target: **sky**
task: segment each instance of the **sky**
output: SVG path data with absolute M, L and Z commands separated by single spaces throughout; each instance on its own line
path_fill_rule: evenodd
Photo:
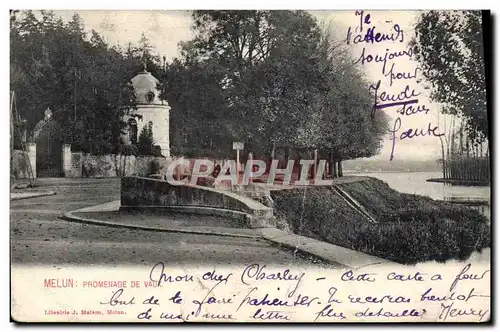
M 65 20 L 70 20 L 73 14 L 77 12 L 83 20 L 86 30 L 93 29 L 101 33 L 108 43 L 125 46 L 130 42 L 135 44 L 144 32 L 154 46 L 156 52 L 170 60 L 179 54 L 178 42 L 189 40 L 194 36 L 191 26 L 192 21 L 189 12 L 185 11 L 130 10 L 110 11 L 69 11 L 54 11 Z M 373 61 L 362 66 L 369 81 L 374 83 L 381 79 L 379 94 L 384 90 L 388 94 L 398 94 L 403 91 L 407 85 L 418 94 L 418 105 L 425 106 L 429 111 L 406 116 L 396 114 L 398 107 L 387 108 L 383 110 L 391 119 L 389 126 L 393 128 L 399 115 L 401 128 L 397 131 L 393 155 L 394 159 L 415 159 L 419 160 L 436 159 L 440 157 L 441 149 L 439 138 L 431 135 L 403 140 L 399 139 L 401 133 L 408 129 L 428 131 L 429 125 L 433 128 L 438 125 L 437 133 L 445 133 L 443 123 L 444 115 L 438 117 L 440 106 L 429 101 L 425 80 L 418 71 L 415 79 L 405 80 L 394 80 L 391 87 L 388 77 L 384 76 L 381 64 Z M 390 52 L 399 52 L 408 49 L 407 44 L 414 34 L 412 27 L 421 12 L 415 11 L 364 11 L 363 17 L 370 15 L 369 24 L 364 26 L 365 31 L 370 26 L 375 26 L 375 31 L 387 34 L 394 32 L 394 24 L 398 24 L 403 36 L 402 42 L 387 41 L 373 44 L 359 43 L 355 45 L 351 41 L 349 48 L 353 57 L 359 59 L 365 47 L 365 57 L 369 54 L 384 57 L 388 48 Z M 353 37 L 357 33 L 354 29 L 359 26 L 361 16 L 352 11 L 310 11 L 319 21 L 327 23 L 331 22 L 337 36 L 342 40 L 346 38 L 349 26 Z M 394 59 L 394 73 L 398 72 L 413 76 L 418 64 L 405 56 Z M 384 159 L 389 162 L 393 144 L 388 133 L 384 139 L 382 151 L 374 159 Z M 391 59 L 386 68 L 386 75 L 391 65 Z

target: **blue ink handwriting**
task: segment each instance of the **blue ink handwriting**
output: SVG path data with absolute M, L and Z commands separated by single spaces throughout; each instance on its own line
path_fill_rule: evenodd
M 465 273 L 471 268 L 471 264 L 469 262 L 455 278 L 453 282 L 450 287 L 450 291 L 451 291 L 455 288 L 459 281 L 464 280 L 480 280 L 484 278 L 484 277 L 490 270 L 488 269 L 484 271 L 480 275 L 471 273 L 467 274 Z
M 175 295 L 173 297 L 169 298 L 169 301 L 171 301 L 175 304 L 182 304 L 182 297 L 179 295 L 181 295 L 181 291 L 177 291 Z
M 143 301 L 143 304 L 160 305 L 159 300 L 160 299 L 153 297 L 155 296 L 152 296 L 148 298 Z
M 223 281 L 226 285 L 228 281 L 228 280 L 233 274 L 234 273 L 230 273 L 227 275 L 217 275 L 214 269 L 212 272 L 207 272 L 202 275 L 202 279 L 204 280 L 219 281 Z
M 441 303 L 441 311 L 439 315 L 439 319 L 446 321 L 448 317 L 469 316 L 479 316 L 479 322 L 483 321 L 484 317 L 489 313 L 489 310 L 477 309 L 473 308 L 463 309 L 458 309 L 454 308 L 455 301 L 450 304 L 445 304 Z
M 124 305 L 130 305 L 135 304 L 134 299 L 135 301 L 135 296 L 130 299 L 126 300 L 122 300 L 121 297 L 123 293 L 123 289 L 121 288 L 116 291 L 112 293 L 111 297 L 108 301 L 104 302 L 100 302 L 100 304 L 105 305 L 115 306 Z
M 394 24 L 389 33 L 384 33 L 376 32 L 376 26 L 370 27 L 364 35 L 360 33 L 353 35 L 353 31 L 351 27 L 348 28 L 347 35 L 345 41 L 347 44 L 354 43 L 352 44 L 367 43 L 372 43 L 370 44 L 385 42 L 387 41 L 403 43 L 404 41 L 404 32 L 398 24 Z
M 265 271 L 266 265 L 250 264 L 244 270 L 240 278 L 243 284 L 250 285 L 249 281 L 252 280 L 256 281 L 261 280 L 269 280 L 292 281 L 296 281 L 295 287 L 291 291 L 287 296 L 292 297 L 298 289 L 303 277 L 306 273 L 292 274 L 289 269 L 280 272 L 274 273 Z
M 397 312 L 385 311 L 384 308 L 381 308 L 377 311 L 373 311 L 372 312 L 370 308 L 368 308 L 364 311 L 360 311 L 355 314 L 356 317 L 384 317 L 388 318 L 397 317 L 419 317 L 424 315 L 426 311 L 427 310 L 423 309 L 420 311 L 416 309 L 410 309 L 412 310 L 405 309 L 400 312 Z
M 196 311 L 194 315 L 197 317 L 200 313 L 203 305 L 206 304 L 210 305 L 211 304 L 225 304 L 232 303 L 232 298 L 227 298 L 223 297 L 217 298 L 209 294 L 213 293 L 214 289 L 218 286 L 224 281 L 222 280 L 218 282 L 205 294 L 205 295 L 203 299 L 200 301 L 195 299 L 191 302 L 197 305 L 197 307 Z
M 157 286 L 160 286 L 162 282 L 170 282 L 168 283 L 177 282 L 194 282 L 194 277 L 191 275 L 174 276 L 170 276 L 165 273 L 165 264 L 162 262 L 158 262 L 160 263 L 155 264 L 151 270 L 150 273 L 150 280 L 157 283 Z
M 380 84 L 381 86 L 381 79 L 375 84 L 370 85 L 369 91 L 374 91 L 374 102 L 372 112 L 372 116 L 376 110 L 391 107 L 409 104 L 418 103 L 418 99 L 413 98 L 418 97 L 422 93 L 417 92 L 408 85 L 407 84 L 403 91 L 402 91 L 397 94 L 390 94 L 384 91 L 379 94 Z M 384 104 L 379 102 L 387 102 Z
M 369 277 L 377 274 L 375 273 L 363 273 L 356 275 L 352 270 L 348 270 L 342 274 L 341 279 L 343 281 L 359 281 L 374 282 L 376 281 L 374 277 Z
M 382 63 L 382 71 L 381 71 L 384 76 L 387 76 L 386 69 L 388 60 L 392 60 L 401 57 L 406 57 L 411 58 L 413 55 L 413 49 L 411 48 L 407 50 L 395 51 L 391 51 L 388 47 L 383 57 L 378 54 L 371 55 L 373 54 L 367 52 L 364 46 L 360 56 L 356 62 L 356 64 L 361 62 L 361 65 L 365 65 L 365 64 L 374 62 L 378 63 Z
M 428 127 L 425 129 L 409 129 L 405 130 L 399 134 L 399 140 L 410 139 L 420 136 L 430 136 L 430 135 L 438 137 L 445 135 L 442 133 L 436 133 L 438 126 L 434 126 L 430 123 L 428 123 Z M 392 140 L 391 153 L 390 157 L 390 161 L 392 161 L 394 157 L 394 153 L 396 144 L 396 134 L 400 130 L 401 126 L 401 120 L 399 117 L 395 120 L 393 129 L 388 129 L 391 134 L 390 140 Z
M 252 316 L 252 318 L 262 320 L 284 320 L 288 321 L 290 320 L 288 316 L 287 317 L 288 312 L 274 310 L 266 311 L 261 308 L 260 308 L 256 310 L 256 311 Z
M 389 82 L 392 87 L 394 79 L 395 80 L 407 80 L 416 79 L 418 70 L 421 70 L 418 67 L 413 70 L 413 74 L 412 72 L 397 72 L 394 70 L 395 64 L 393 63 L 388 73 L 385 74 L 386 77 L 389 77 Z
M 361 303 L 359 304 L 374 303 L 410 303 L 410 298 L 407 298 L 403 296 L 399 296 L 385 295 L 381 297 L 375 297 L 369 296 L 357 297 L 352 295 L 348 295 L 348 299 L 349 299 L 351 303 L 356 303 L 354 304 Z
M 436 296 L 432 294 L 431 295 L 432 289 L 433 288 L 429 288 L 421 296 L 421 301 L 429 301 L 433 302 L 438 301 L 438 302 L 449 301 L 455 301 L 457 300 L 466 302 L 472 298 L 477 297 L 491 297 L 486 295 L 474 294 L 475 288 L 473 288 L 470 290 L 468 295 L 460 294 L 456 295 L 455 291 L 449 295 L 443 296 Z
M 338 290 L 336 287 L 330 287 L 329 290 L 329 296 L 328 303 L 341 303 L 343 302 L 335 297 L 335 296 Z
M 331 304 L 327 304 L 321 311 L 315 313 L 316 315 L 314 322 L 316 322 L 319 318 L 323 317 L 336 318 L 342 319 L 346 319 L 343 312 L 335 312 Z
M 287 307 L 304 306 L 309 307 L 313 302 L 317 305 L 319 297 L 310 297 L 306 295 L 298 294 L 293 302 L 289 302 L 288 299 L 283 300 L 277 297 L 271 298 L 270 297 L 269 293 L 267 293 L 262 297 L 252 295 L 253 292 L 258 290 L 258 287 L 253 287 L 247 294 L 238 307 L 237 310 L 238 311 L 244 303 L 253 306 L 268 306 Z
M 421 273 L 418 271 L 412 274 L 404 275 L 393 272 L 389 273 L 386 278 L 388 279 L 386 280 L 406 281 L 424 281 L 424 276 L 428 275 L 427 274 Z

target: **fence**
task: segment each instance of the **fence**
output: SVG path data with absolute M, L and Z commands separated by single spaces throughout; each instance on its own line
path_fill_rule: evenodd
M 444 178 L 451 180 L 476 181 L 486 182 L 490 180 L 490 162 L 489 158 L 485 157 L 457 157 L 446 160 L 444 170 Z
M 28 178 L 28 155 L 26 152 L 19 150 L 13 150 L 12 152 L 11 159 L 12 157 L 11 164 L 11 175 L 12 175 L 17 179 Z
M 111 177 L 130 176 L 134 175 L 139 176 L 146 176 L 150 174 L 151 170 L 151 164 L 153 160 L 162 160 L 166 159 L 162 157 L 146 156 L 140 156 L 108 155 L 95 155 L 78 152 L 72 153 L 71 162 L 72 169 L 69 177 Z

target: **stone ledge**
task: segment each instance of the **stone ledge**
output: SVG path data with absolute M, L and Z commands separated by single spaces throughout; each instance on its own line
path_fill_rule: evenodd
M 258 228 L 256 227 L 251 227 L 252 220 L 250 215 L 239 211 L 229 210 L 225 209 L 191 205 L 187 206 L 125 206 L 121 205 L 119 209 L 122 211 L 149 211 L 153 210 L 158 211 L 173 212 L 189 214 L 202 215 L 215 216 L 227 218 L 238 221 L 243 223 L 251 228 Z
M 87 218 L 72 214 L 80 211 L 78 210 L 70 212 L 64 213 L 60 218 L 67 221 L 102 226 L 112 227 L 116 228 L 135 229 L 140 230 L 161 232 L 180 233 L 203 235 L 224 236 L 230 237 L 253 238 L 258 238 L 258 235 L 239 234 L 236 232 L 221 232 L 216 228 L 212 228 L 212 230 L 196 230 L 192 228 L 184 227 L 162 227 L 164 228 L 153 227 L 135 224 L 125 224 L 118 222 L 98 220 L 99 219 Z
M 11 201 L 25 199 L 35 198 L 39 197 L 56 195 L 57 194 L 53 191 L 47 191 L 43 192 L 18 192 L 10 193 L 10 199 Z
M 363 266 L 374 265 L 378 264 L 403 266 L 401 264 L 378 257 L 370 255 L 350 249 L 302 236 L 285 232 L 274 228 L 264 228 L 257 231 L 265 239 L 291 249 L 296 249 L 310 255 L 314 256 L 332 263 L 338 264 L 351 269 L 356 269 Z
M 244 214 L 247 226 L 252 228 L 273 227 L 273 209 L 266 206 L 250 198 L 235 193 L 208 187 L 189 185 L 174 185 L 162 180 L 139 177 L 123 177 L 121 183 L 121 205 L 126 208 L 131 207 L 149 208 L 167 207 L 170 209 L 178 206 L 183 208 L 176 208 L 180 211 L 184 211 L 210 213 L 220 213 L 241 219 Z
M 243 234 L 237 230 L 228 230 L 227 228 L 213 227 L 205 227 L 201 230 L 200 227 L 171 227 L 167 224 L 163 227 L 153 226 L 155 227 L 138 224 L 127 224 L 117 221 L 100 220 L 72 214 L 80 212 L 117 211 L 119 207 L 119 201 L 112 201 L 107 203 L 83 208 L 65 214 L 60 218 L 69 221 L 119 228 L 124 228 L 163 232 L 170 232 L 194 234 L 252 238 L 261 238 L 284 247 L 297 250 L 305 254 L 313 256 L 336 265 L 340 265 L 342 268 L 353 269 L 368 265 L 376 264 L 380 264 L 396 266 L 404 266 L 398 263 L 350 249 L 291 233 L 287 233 L 276 228 L 272 227 L 248 229 L 253 233 Z M 195 212 L 206 213 L 220 213 L 211 208 L 209 209 L 200 209 Z M 169 211 L 179 211 L 178 208 L 193 208 L 182 206 L 169 207 L 159 206 L 160 209 L 167 208 L 165 209 L 174 208 Z M 244 215 L 244 213 L 219 209 L 223 213 L 238 213 Z M 124 207 L 126 209 L 136 207 Z

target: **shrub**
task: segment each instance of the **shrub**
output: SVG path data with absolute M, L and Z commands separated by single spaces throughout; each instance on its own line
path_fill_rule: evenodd
M 374 216 L 378 223 L 373 225 L 344 202 L 333 189 L 328 187 L 307 188 L 305 201 L 303 201 L 303 189 L 272 191 L 276 216 L 286 219 L 294 232 L 320 240 L 405 264 L 413 264 L 429 260 L 444 261 L 451 259 L 463 260 L 468 258 L 472 252 L 491 246 L 490 229 L 488 219 L 477 211 L 458 205 L 445 202 L 435 201 L 425 196 L 402 194 L 392 189 L 381 181 L 373 179 L 366 181 L 341 185 L 343 189 L 364 206 L 366 210 Z
M 153 159 L 150 163 L 150 174 L 156 174 L 160 173 L 161 167 L 162 166 L 159 160 L 155 159 Z
M 151 124 L 150 124 L 143 127 L 139 136 L 138 147 L 138 151 L 140 155 L 153 155 L 154 143 L 153 137 L 152 126 Z
M 161 148 L 162 147 L 158 145 L 154 145 L 153 148 L 153 156 L 160 157 L 162 156 Z
M 128 144 L 120 146 L 118 153 L 127 156 L 136 156 L 138 153 L 137 147 L 135 145 Z

